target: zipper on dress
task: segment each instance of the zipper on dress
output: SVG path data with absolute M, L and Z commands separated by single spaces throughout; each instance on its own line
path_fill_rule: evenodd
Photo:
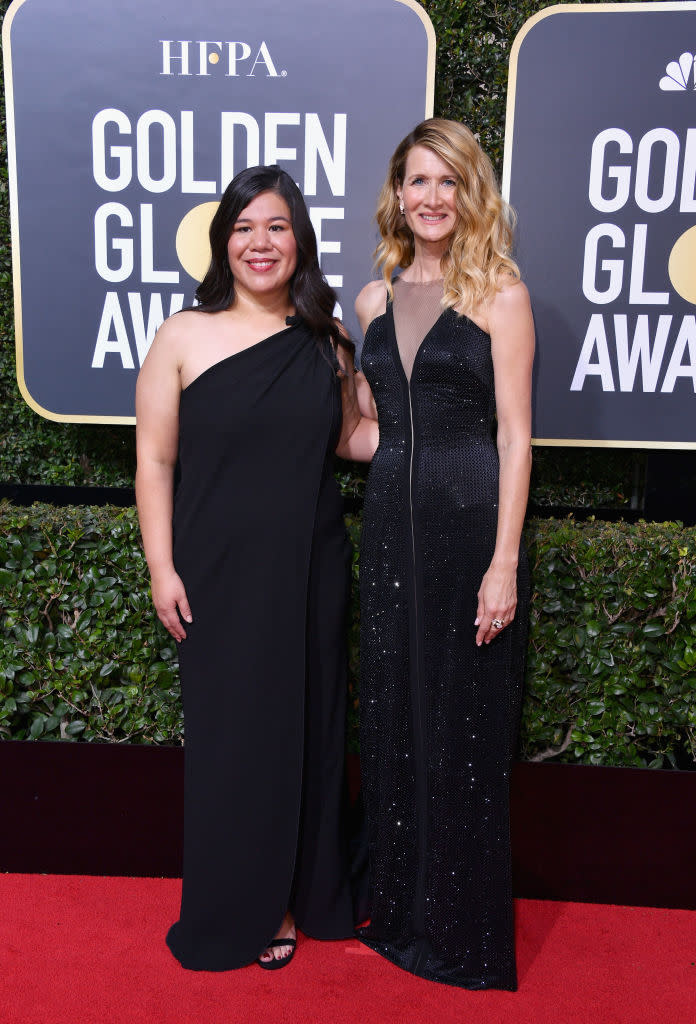
M 416 876 L 414 894 L 413 923 L 416 937 L 425 937 L 425 884 L 427 853 L 427 766 L 425 754 L 423 732 L 424 725 L 423 698 L 420 675 L 420 634 L 418 588 L 418 581 L 416 569 L 416 545 L 413 500 L 413 475 L 415 436 L 411 384 L 409 379 L 408 384 L 409 412 L 411 432 L 411 444 L 409 474 L 409 507 L 412 549 L 412 576 L 414 611 L 413 619 L 415 632 L 413 645 L 414 663 L 410 670 L 414 750 L 414 767 L 417 841 L 416 850 Z M 421 948 L 415 967 L 417 971 L 425 951 Z

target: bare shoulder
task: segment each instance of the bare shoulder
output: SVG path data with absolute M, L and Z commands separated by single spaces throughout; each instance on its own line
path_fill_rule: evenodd
M 487 305 L 486 316 L 489 334 L 493 337 L 502 335 L 509 336 L 511 331 L 523 330 L 526 334 L 531 330 L 533 335 L 533 319 L 528 289 L 522 281 L 514 278 L 507 274 L 505 278 L 501 283 L 498 290 Z
M 520 280 L 506 274 L 500 281 L 497 291 L 488 304 L 487 313 L 487 318 L 492 330 L 502 324 L 506 325 L 517 319 L 526 320 L 531 317 L 531 306 L 529 293 L 525 284 Z
M 386 286 L 382 280 L 376 280 L 368 283 L 362 288 L 355 301 L 355 310 L 363 332 L 376 317 L 384 313 L 386 309 Z
M 205 330 L 205 314 L 190 310 L 185 310 L 169 316 L 159 328 L 156 333 L 147 357 L 150 361 L 169 362 L 180 364 L 183 352 L 195 337 Z
M 529 292 L 523 281 L 506 274 L 500 280 L 498 289 L 489 306 L 489 316 L 494 317 L 501 315 L 505 317 L 518 314 L 526 314 L 531 308 Z
M 198 313 L 193 310 L 186 310 L 173 314 L 165 319 L 157 331 L 155 337 L 155 342 L 161 346 L 166 345 L 172 346 L 179 339 L 198 329 L 198 325 L 203 314 Z
M 386 287 L 383 280 L 374 280 L 367 283 L 360 291 L 356 299 L 355 306 L 357 311 L 359 307 L 366 310 L 379 309 L 381 305 L 386 309 Z
M 528 289 L 523 283 L 510 275 L 502 284 L 489 306 L 488 313 L 493 359 L 496 366 L 496 374 L 500 374 L 502 368 L 501 361 L 516 373 L 530 374 L 535 345 L 535 328 Z
M 209 320 L 210 314 L 200 312 L 194 309 L 187 309 L 176 313 L 170 316 L 164 321 L 157 334 L 172 342 L 176 339 L 183 337 L 189 337 L 204 330 Z

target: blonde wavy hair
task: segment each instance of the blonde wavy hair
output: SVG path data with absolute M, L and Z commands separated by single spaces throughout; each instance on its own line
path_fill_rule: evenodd
M 519 280 L 519 268 L 510 256 L 515 218 L 513 210 L 501 197 L 491 163 L 468 128 L 457 122 L 440 118 L 432 118 L 422 122 L 399 144 L 391 159 L 386 179 L 380 193 L 376 214 L 381 240 L 374 253 L 375 267 L 381 271 L 389 296 L 393 297 L 392 278 L 394 270 L 411 266 L 415 255 L 414 237 L 399 207 L 397 189 L 403 186 L 407 156 L 414 145 L 428 148 L 455 171 L 457 180 L 455 201 L 459 217 L 447 250 L 441 260 L 444 282 L 443 307 L 455 307 L 461 313 L 470 313 L 491 299 L 501 286 L 501 277 L 507 275 Z

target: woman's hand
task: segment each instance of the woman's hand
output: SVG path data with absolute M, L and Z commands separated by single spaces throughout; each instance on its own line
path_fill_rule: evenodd
M 173 638 L 177 641 L 185 639 L 187 635 L 179 616 L 189 623 L 193 621 L 191 612 L 183 582 L 177 573 L 173 569 L 166 573 L 151 576 L 152 598 L 158 617 Z
M 484 643 L 488 644 L 509 625 L 514 618 L 517 604 L 517 583 L 515 567 L 506 568 L 492 563 L 484 576 L 478 595 L 477 616 L 474 625 L 478 627 L 476 635 L 476 643 L 479 647 Z M 498 627 L 494 626 L 493 622 L 503 623 Z

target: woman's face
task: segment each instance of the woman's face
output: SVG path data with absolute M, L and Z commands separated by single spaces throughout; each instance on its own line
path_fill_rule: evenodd
M 405 219 L 415 238 L 424 243 L 444 242 L 454 231 L 458 218 L 456 206 L 456 188 L 458 179 L 455 170 L 426 146 L 415 145 L 408 153 L 405 166 L 403 185 L 397 188 L 397 195 L 404 208 Z
M 284 199 L 272 190 L 257 195 L 242 212 L 234 225 L 228 241 L 227 250 L 229 265 L 235 280 L 235 286 L 257 294 L 269 294 L 287 288 L 297 265 L 297 247 L 292 228 L 290 211 Z

